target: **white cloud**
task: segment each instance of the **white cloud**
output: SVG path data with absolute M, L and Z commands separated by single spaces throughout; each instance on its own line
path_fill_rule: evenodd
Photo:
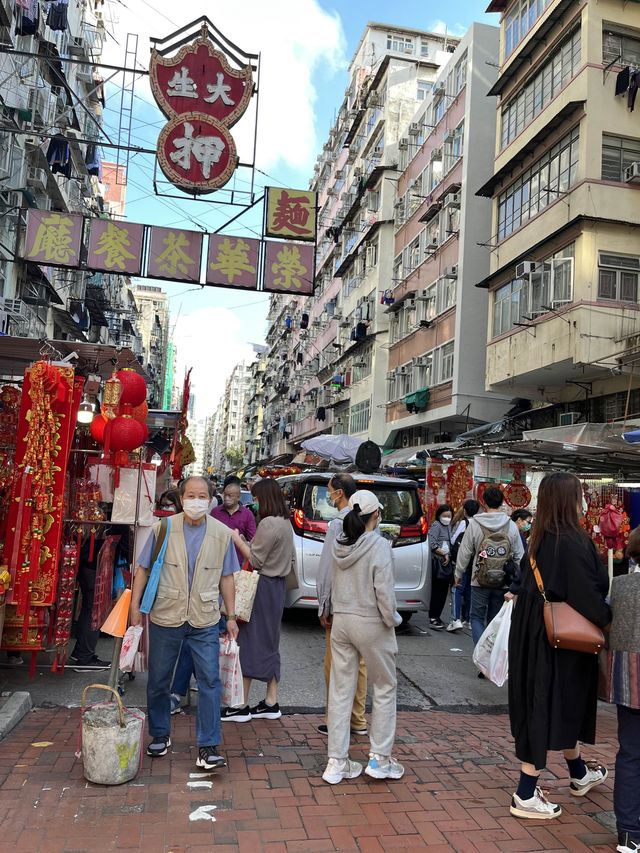
M 316 0 L 247 0 L 243 3 L 216 3 L 214 24 L 228 39 L 249 53 L 261 53 L 262 62 L 258 148 L 258 164 L 265 169 L 272 169 L 280 163 L 294 169 L 307 170 L 312 166 L 318 147 L 314 110 L 317 96 L 312 77 L 319 68 L 334 72 L 346 66 L 344 34 L 339 16 L 323 10 Z M 103 61 L 122 65 L 127 32 L 138 33 L 138 61 L 146 64 L 149 53 L 149 37 L 162 38 L 194 17 L 193 4 L 184 4 L 184 11 L 172 0 L 128 0 L 127 5 L 112 2 L 110 8 L 114 21 L 112 29 L 118 42 L 108 39 Z M 148 96 L 148 86 L 138 81 L 135 89 L 139 95 Z M 241 121 L 234 136 L 240 136 L 248 130 Z
M 458 23 L 451 25 L 440 19 L 437 19 L 428 26 L 428 31 L 438 34 L 458 37 L 462 37 L 466 33 L 467 28 L 464 24 Z
M 196 311 L 179 317 L 174 331 L 177 348 L 177 367 L 176 380 L 181 388 L 186 369 L 192 368 L 191 379 L 192 392 L 195 396 L 195 409 L 196 419 L 206 417 L 214 413 L 219 400 L 224 394 L 226 381 L 236 364 L 243 361 L 250 363 L 255 357 L 252 347 L 245 342 L 246 332 L 243 326 L 241 315 L 225 308 L 213 307 L 203 307 Z

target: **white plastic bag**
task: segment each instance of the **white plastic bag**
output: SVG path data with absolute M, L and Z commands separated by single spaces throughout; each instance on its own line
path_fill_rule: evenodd
M 143 632 L 143 628 L 139 626 L 130 626 L 127 629 L 123 638 L 119 662 L 119 667 L 122 672 L 132 672 L 141 637 Z
M 239 646 L 235 640 L 228 638 L 220 642 L 220 653 L 219 657 L 220 677 L 222 685 L 222 704 L 228 707 L 242 707 L 244 703 L 243 677 L 240 662 Z
M 153 464 L 148 467 L 143 467 L 141 471 L 136 468 L 119 468 L 119 485 L 115 488 L 110 522 L 117 524 L 137 524 L 141 526 L 150 526 L 157 521 L 153 514 L 155 499 L 157 469 Z M 136 506 L 139 513 L 136 519 Z
M 508 676 L 508 644 L 510 627 L 513 608 L 513 600 L 504 603 L 501 609 L 494 619 L 488 625 L 474 649 L 473 656 L 473 662 L 482 673 L 491 681 L 498 686 L 503 686 Z

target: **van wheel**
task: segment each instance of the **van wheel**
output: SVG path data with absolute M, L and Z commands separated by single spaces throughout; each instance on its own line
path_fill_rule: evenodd
M 408 625 L 409 622 L 415 611 L 399 611 L 399 613 L 402 618 L 402 625 Z

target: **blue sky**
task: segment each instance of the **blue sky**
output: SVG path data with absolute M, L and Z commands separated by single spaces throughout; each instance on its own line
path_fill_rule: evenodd
M 216 11 L 215 24 L 233 41 L 250 52 L 261 51 L 264 72 L 260 113 L 258 159 L 270 177 L 258 175 L 258 181 L 306 188 L 317 151 L 321 149 L 347 83 L 347 66 L 368 20 L 460 34 L 475 20 L 497 24 L 498 16 L 485 14 L 487 0 L 457 0 L 449 5 L 431 0 L 399 0 L 393 4 L 379 0 L 269 0 L 245 0 L 244 4 L 227 4 Z M 224 388 L 224 379 L 235 362 L 251 354 L 247 343 L 263 341 L 268 296 L 211 288 L 195 289 L 181 283 L 158 283 L 169 293 L 172 315 L 179 317 L 174 334 L 181 369 L 194 363 L 198 418 L 210 414 Z M 215 203 L 205 204 L 153 196 L 154 158 L 137 154 L 131 158 L 127 196 L 127 217 L 133 221 L 194 228 L 194 220 L 210 231 L 224 223 L 225 210 Z M 126 31 L 139 33 L 139 62 L 146 63 L 149 35 L 161 37 L 184 25 L 193 15 L 182 16 L 174 0 L 138 0 L 126 6 L 119 5 L 106 60 L 121 65 Z M 145 80 L 136 84 L 132 142 L 153 148 L 164 119 L 151 100 Z M 105 119 L 111 132 L 117 131 L 120 95 L 116 88 L 110 89 Z M 259 229 L 260 215 L 256 213 L 245 218 L 228 233 L 252 235 L 249 229 Z

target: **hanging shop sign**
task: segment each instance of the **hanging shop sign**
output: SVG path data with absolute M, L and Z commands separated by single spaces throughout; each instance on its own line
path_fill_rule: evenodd
M 315 242 L 316 238 L 317 204 L 317 193 L 313 191 L 304 191 L 271 187 L 265 187 L 265 219 L 264 234 L 269 237 L 277 237 L 303 241 Z
M 312 295 L 315 271 L 315 244 L 286 240 L 267 240 L 203 233 L 189 230 L 122 222 L 30 209 L 27 213 L 27 220 L 24 259 L 43 265 L 116 274 L 128 274 L 163 280 L 195 283 L 239 289 Z M 84 242 L 87 246 L 86 263 L 81 261 Z M 202 270 L 203 253 L 207 259 L 204 276 Z
M 208 36 L 206 25 L 197 39 L 181 48 L 174 57 L 166 57 L 154 48 L 152 52 L 149 71 L 152 91 L 157 104 L 169 121 L 160 133 L 157 148 L 158 162 L 167 179 L 177 187 L 191 193 L 202 194 L 213 192 L 228 183 L 238 164 L 237 150 L 230 129 L 245 113 L 254 90 L 251 66 L 234 68 L 223 53 L 216 48 Z

